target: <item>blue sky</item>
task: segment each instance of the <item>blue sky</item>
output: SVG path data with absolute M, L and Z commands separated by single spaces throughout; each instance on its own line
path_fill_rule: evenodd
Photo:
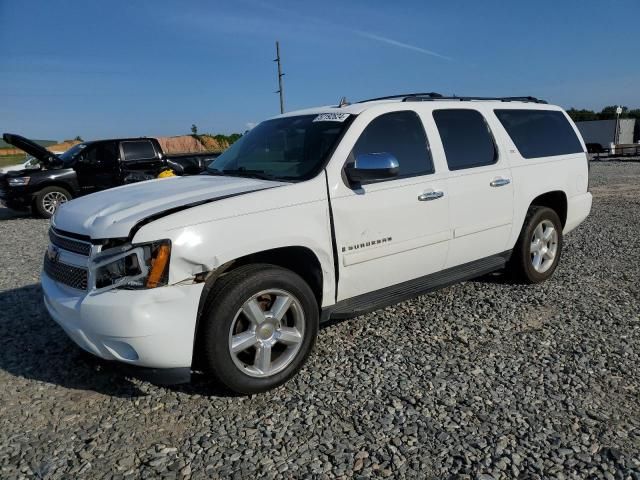
M 461 95 L 535 95 L 563 106 L 598 109 L 611 103 L 640 107 L 640 64 L 631 26 L 620 19 L 640 18 L 640 3 L 636 0 L 582 1 L 574 0 L 525 2 L 449 0 L 445 2 L 356 0 L 288 1 L 237 0 L 233 1 L 90 1 L 0 0 L 0 129 L 38 138 L 62 139 L 81 135 L 84 139 L 121 136 L 186 134 L 195 122 L 201 132 L 230 133 L 278 113 L 274 40 L 281 40 L 287 110 L 337 102 L 343 94 L 350 100 L 413 91 L 432 91 Z

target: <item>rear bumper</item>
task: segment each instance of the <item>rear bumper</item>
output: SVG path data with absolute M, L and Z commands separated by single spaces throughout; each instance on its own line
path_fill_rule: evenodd
M 566 234 L 574 229 L 587 218 L 591 210 L 592 202 L 592 194 L 587 192 L 587 193 L 572 197 L 568 200 L 567 213 L 567 217 L 563 233 Z
M 53 281 L 43 271 L 41 279 L 45 305 L 51 316 L 77 345 L 90 353 L 106 360 L 113 360 L 136 366 L 164 369 L 191 368 L 198 306 L 203 284 L 164 287 L 148 290 L 117 290 L 91 295 L 67 287 Z

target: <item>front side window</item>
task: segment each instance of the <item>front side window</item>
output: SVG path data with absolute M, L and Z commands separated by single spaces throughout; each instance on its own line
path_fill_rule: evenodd
M 442 141 L 448 166 L 450 171 L 472 168 L 494 164 L 497 160 L 497 152 L 494 140 L 486 121 L 479 111 L 466 109 L 444 109 L 433 111 L 433 116 Z
M 358 155 L 376 153 L 387 153 L 392 155 L 399 161 L 399 174 L 394 178 L 415 176 L 434 173 L 434 169 L 427 138 L 421 120 L 414 111 L 400 111 L 381 115 L 370 122 L 357 141 L 350 155 L 350 160 L 354 162 Z
M 575 132 L 562 112 L 553 110 L 501 109 L 494 111 L 496 115 L 513 141 L 520 154 L 525 158 L 535 158 L 584 152 L 582 146 Z
M 154 159 L 156 155 L 155 149 L 150 141 L 145 140 L 143 141 L 122 141 L 122 147 L 125 161 L 145 160 Z
M 244 176 L 278 180 L 299 181 L 311 178 L 318 173 L 344 131 L 350 123 L 350 116 L 344 113 L 342 117 L 328 114 L 306 115 L 278 118 L 262 122 L 244 135 L 207 167 L 207 172 L 214 175 Z
M 98 165 L 110 169 L 116 167 L 118 155 L 116 142 L 100 142 L 87 149 L 82 155 L 83 163 L 85 163 L 97 166 Z

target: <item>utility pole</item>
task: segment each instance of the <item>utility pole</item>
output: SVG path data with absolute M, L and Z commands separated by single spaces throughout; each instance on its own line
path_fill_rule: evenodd
M 281 62 L 280 54 L 279 41 L 276 41 L 276 48 L 277 58 L 273 61 L 277 62 L 278 76 L 278 82 L 279 90 L 275 93 L 279 93 L 280 107 L 280 114 L 284 113 L 284 99 L 283 86 L 282 77 L 285 75 L 282 73 Z
M 619 142 L 620 128 L 619 123 L 620 125 L 620 116 L 624 109 L 620 106 L 616 106 L 616 120 L 615 129 L 614 140 L 616 144 L 616 146 Z

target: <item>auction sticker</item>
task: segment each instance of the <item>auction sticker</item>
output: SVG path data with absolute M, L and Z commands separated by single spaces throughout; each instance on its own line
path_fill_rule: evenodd
M 349 117 L 350 113 L 322 113 L 317 116 L 312 122 L 326 121 L 343 122 Z

